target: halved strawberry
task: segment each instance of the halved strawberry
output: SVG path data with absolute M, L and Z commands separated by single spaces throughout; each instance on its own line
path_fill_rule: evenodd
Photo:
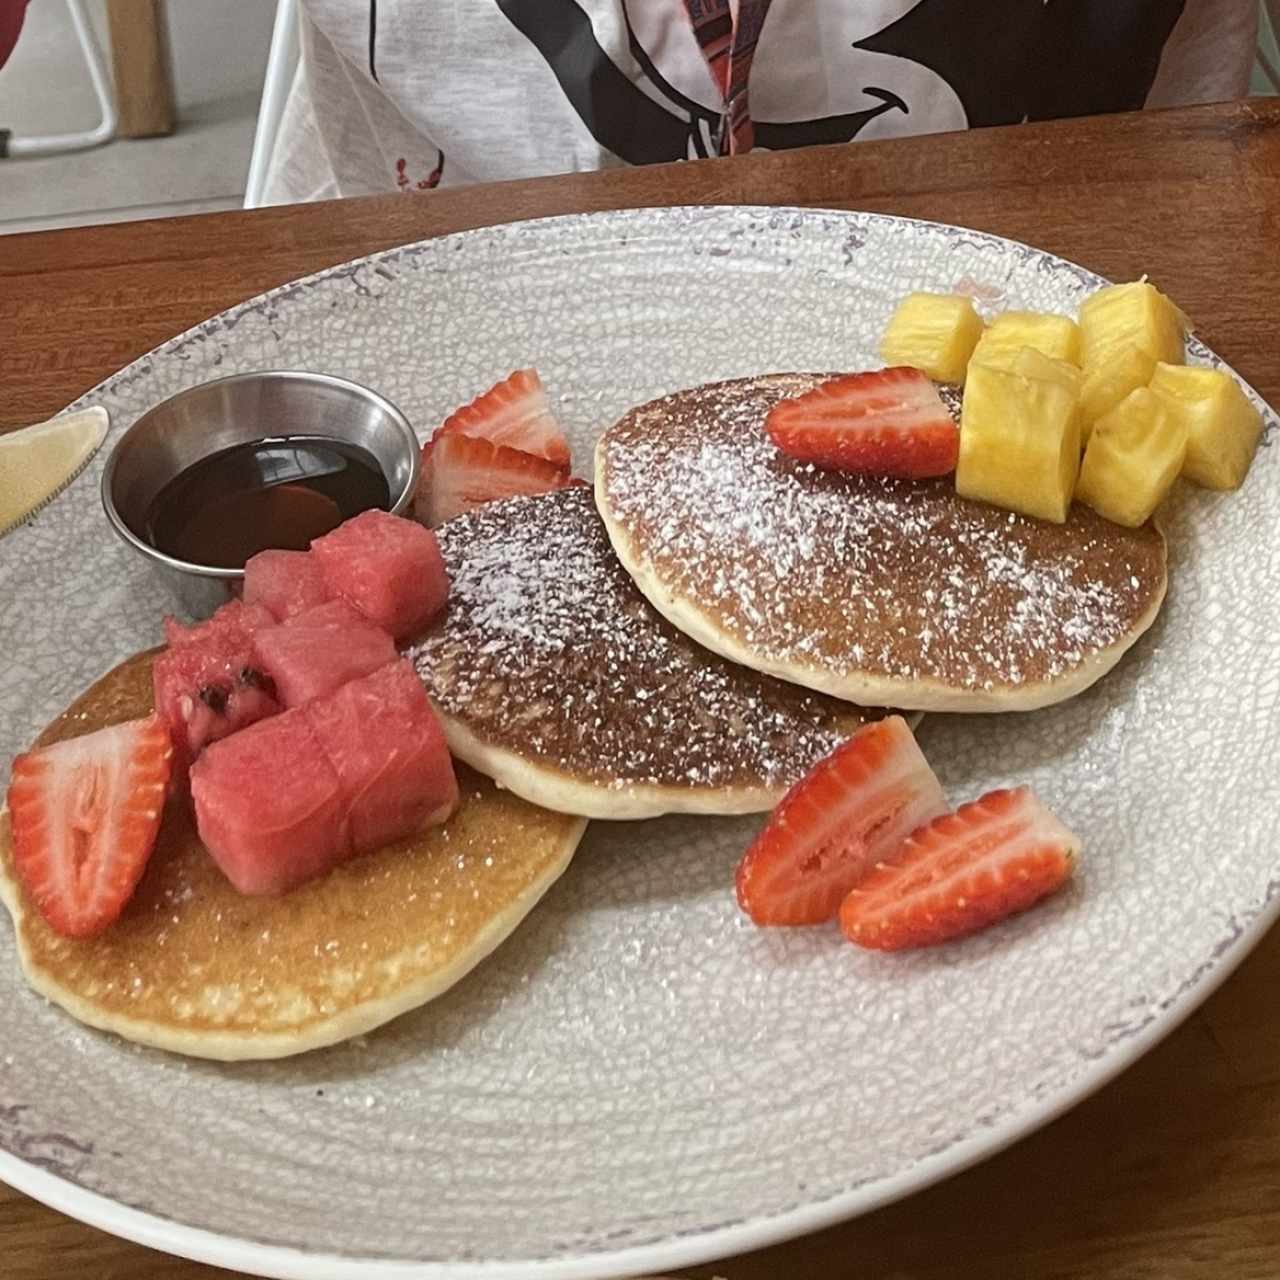
M 119 916 L 141 876 L 157 837 L 173 755 L 169 734 L 158 715 L 145 717 L 20 755 L 14 760 L 8 794 L 16 872 L 43 916 L 55 931 L 70 937 L 87 937 L 102 931 Z
M 755 923 L 765 925 L 802 925 L 832 920 L 850 889 L 870 867 L 889 856 L 908 833 L 947 809 L 941 787 L 902 716 L 892 716 L 865 726 L 817 765 L 785 795 L 739 865 L 736 880 L 738 902 Z
M 922 371 L 906 366 L 837 377 L 800 396 L 778 402 L 766 417 L 766 430 L 779 449 L 796 458 L 832 469 L 914 479 L 945 475 L 956 469 L 960 431 L 932 381 Z
M 841 929 L 850 940 L 866 948 L 894 950 L 931 945 L 969 934 L 1031 905 L 1060 888 L 1071 875 L 1081 842 L 1025 787 L 992 792 L 932 821 L 910 835 L 891 862 L 873 869 L 847 896 L 839 910 Z
M 562 468 L 543 458 L 515 449 L 459 434 L 438 435 L 426 448 L 421 482 L 415 509 L 418 518 L 433 528 L 456 516 L 490 501 L 513 496 L 542 493 L 567 486 L 570 478 Z
M 546 459 L 565 469 L 570 465 L 570 449 L 563 431 L 554 416 L 537 372 L 532 368 L 518 370 L 449 416 L 433 435 L 433 440 L 456 433 L 515 449 Z

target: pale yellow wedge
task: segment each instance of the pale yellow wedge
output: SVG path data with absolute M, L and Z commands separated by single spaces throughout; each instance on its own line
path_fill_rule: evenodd
M 108 416 L 104 408 L 94 407 L 0 436 L 0 535 L 7 532 L 44 504 L 75 476 L 92 457 L 104 439 L 108 428 Z

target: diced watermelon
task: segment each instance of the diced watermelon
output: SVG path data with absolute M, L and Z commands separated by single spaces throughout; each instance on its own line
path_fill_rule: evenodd
M 316 628 L 332 628 L 367 627 L 372 625 L 363 615 L 341 598 L 335 598 L 295 615 L 289 620 L 288 625 Z
M 332 594 L 340 596 L 398 640 L 414 636 L 444 605 L 448 592 L 448 579 L 435 534 L 416 522 L 376 510 L 370 510 L 353 517 L 328 534 L 312 541 L 312 554 L 320 564 Z
M 246 561 L 243 598 L 248 603 L 265 607 L 277 621 L 284 621 L 331 598 L 332 594 L 326 583 L 322 569 L 309 552 L 271 549 L 259 553 Z
M 199 837 L 230 881 L 242 894 L 281 894 L 341 862 L 351 851 L 342 785 L 306 714 L 289 710 L 212 745 L 191 768 L 191 788 Z
M 364 676 L 396 659 L 395 644 L 386 632 L 365 622 L 348 625 L 315 626 L 303 625 L 296 618 L 291 622 L 260 631 L 253 637 L 252 650 L 254 662 L 273 682 L 279 700 L 287 707 L 296 707 L 333 692 L 349 681 Z
M 180 781 L 188 767 L 206 745 L 280 711 L 281 707 L 272 684 L 252 658 L 251 642 L 228 629 L 225 634 L 209 633 L 201 640 L 182 643 L 159 654 L 153 664 L 154 705 L 170 732 L 174 747 L 174 777 Z
M 256 630 L 276 623 L 275 615 L 259 605 L 247 604 L 241 600 L 232 600 L 221 606 L 208 620 L 187 626 L 169 615 L 164 618 L 165 641 L 173 648 L 202 643 L 214 637 L 235 644 L 247 644 L 249 636 Z
M 373 849 L 448 817 L 457 804 L 458 788 L 443 733 L 411 664 L 398 660 L 302 708 L 286 711 L 209 747 L 191 769 L 191 788 L 200 838 L 234 886 L 244 894 L 280 894 L 337 865 L 355 853 Z
M 352 843 L 356 851 L 370 850 L 448 817 L 457 805 L 458 788 L 445 736 L 411 663 L 401 659 L 341 688 L 333 695 L 307 705 L 306 713 L 340 780 L 347 803 Z

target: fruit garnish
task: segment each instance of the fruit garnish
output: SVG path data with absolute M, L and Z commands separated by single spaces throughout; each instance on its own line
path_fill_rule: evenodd
M 933 945 L 969 934 L 1028 907 L 1056 891 L 1070 878 L 1081 843 L 1026 787 L 993 791 L 953 812 L 936 818 L 908 836 L 891 862 L 873 868 L 846 896 L 838 912 L 842 931 L 850 941 L 870 949 L 895 950 Z
M 1080 307 L 1079 317 L 1085 385 L 1082 394 L 1084 417 L 1084 437 L 1087 442 L 1092 423 L 1109 411 L 1135 389 L 1147 386 L 1156 362 L 1183 364 L 1185 360 L 1184 338 L 1190 324 L 1186 316 L 1154 286 L 1144 280 L 1103 288 L 1089 297 Z
M 1159 363 L 1149 385 L 1172 418 L 1186 425 L 1187 447 L 1182 474 L 1199 485 L 1215 489 L 1235 489 L 1244 481 L 1261 436 L 1263 425 L 1262 413 L 1252 404 L 1236 380 L 1222 370 Z
M 19 524 L 44 504 L 74 478 L 93 456 L 105 437 L 108 427 L 108 414 L 100 407 L 93 407 L 0 436 L 0 535 Z
M 1014 353 L 996 351 L 990 358 L 998 363 L 972 362 L 964 392 L 956 486 L 958 494 L 1059 523 L 1065 521 L 1075 486 L 1080 457 L 1079 370 L 1025 346 Z
M 312 541 L 310 555 L 319 563 L 331 595 L 346 601 L 371 623 L 398 640 L 411 638 L 445 606 L 450 586 L 436 535 L 416 521 L 372 508 L 352 517 L 328 533 Z
M 1185 363 L 1184 338 L 1191 325 L 1188 318 L 1172 301 L 1149 282 L 1144 280 L 1104 287 L 1086 299 L 1079 310 L 1083 363 L 1086 369 L 1099 363 L 1107 354 L 1124 345 L 1132 345 L 1147 353 L 1155 360 L 1176 364 Z
M 971 362 L 988 360 L 1002 352 L 1015 353 L 1026 346 L 1048 357 L 1077 366 L 1081 363 L 1081 339 L 1079 327 L 1070 317 L 1056 314 L 1021 311 L 1009 311 L 996 316 L 980 338 L 971 358 Z
M 252 556 L 245 564 L 243 598 L 246 605 L 257 605 L 271 613 L 275 621 L 283 622 L 299 613 L 322 604 L 332 596 L 319 563 L 309 552 L 269 549 Z
M 275 625 L 276 620 L 273 614 L 262 606 L 233 598 L 221 606 L 206 621 L 185 624 L 170 616 L 164 617 L 163 624 L 166 643 L 174 649 L 190 645 L 202 645 L 214 639 L 236 644 L 248 644 L 250 637 L 256 630 Z
M 779 449 L 791 456 L 826 468 L 907 478 L 923 478 L 944 475 L 955 469 L 960 432 L 932 380 L 917 368 L 896 367 L 834 378 L 802 395 L 776 403 L 766 418 L 766 431 Z
M 1113 522 L 1133 527 L 1143 524 L 1167 494 L 1182 469 L 1187 445 L 1187 427 L 1185 421 L 1170 414 L 1160 399 L 1147 388 L 1139 388 L 1096 423 L 1085 452 L 1076 487 L 1076 497 Z
M 428 447 L 430 452 L 423 470 L 424 487 L 419 490 L 418 516 L 433 527 L 490 501 L 513 496 L 537 494 L 564 487 L 569 483 L 569 476 L 560 466 L 543 458 L 515 449 L 456 433 L 437 436 Z
M 455 433 L 492 442 L 546 459 L 567 470 L 570 463 L 569 443 L 554 415 L 537 371 L 531 368 L 518 370 L 449 416 L 433 435 L 433 440 Z
M 1082 440 L 1087 445 L 1095 422 L 1113 409 L 1134 390 L 1147 386 L 1153 374 L 1157 361 L 1152 355 L 1136 346 L 1126 343 L 1112 350 L 1100 362 L 1087 366 L 1081 393 L 1082 427 Z
M 913 366 L 939 382 L 963 384 L 966 374 L 966 367 L 983 331 L 983 323 L 967 296 L 917 292 L 909 295 L 900 303 L 890 320 L 881 342 L 880 355 L 887 366 Z
M 737 899 L 742 909 L 759 925 L 806 925 L 833 919 L 847 893 L 875 863 L 888 859 L 911 831 L 947 809 L 941 787 L 902 716 L 891 716 L 863 727 L 788 791 L 742 859 L 736 874 Z
M 218 616 L 203 625 L 200 639 L 173 644 L 156 658 L 152 668 L 154 705 L 170 735 L 175 754 L 173 771 L 180 779 L 200 752 L 210 743 L 280 711 L 274 690 L 255 664 L 252 654 L 252 635 L 242 634 L 236 624 L 210 631 Z
M 8 792 L 15 870 L 43 917 L 56 932 L 71 937 L 89 937 L 102 931 L 119 916 L 138 883 L 156 840 L 171 770 L 173 752 L 168 732 L 156 714 L 21 754 L 14 760 Z

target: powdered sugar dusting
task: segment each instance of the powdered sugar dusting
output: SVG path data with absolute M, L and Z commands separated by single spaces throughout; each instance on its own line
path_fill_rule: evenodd
M 448 612 L 409 652 L 431 695 L 444 712 L 463 721 L 481 740 L 603 787 L 639 785 L 709 789 L 788 786 L 872 713 L 746 670 L 701 649 L 662 618 L 645 600 L 615 559 L 589 490 L 580 488 L 490 504 L 444 525 L 438 535 L 452 584 Z
M 812 388 L 823 375 L 785 374 L 705 386 L 639 407 L 609 430 L 601 443 L 601 472 L 608 511 L 635 553 L 669 590 L 763 660 L 810 672 L 868 676 L 982 692 L 1053 681 L 1128 637 L 1159 595 L 1164 581 L 1164 542 L 1153 529 L 1120 529 L 1078 505 L 1062 527 L 956 497 L 952 481 L 909 482 L 835 474 L 785 457 L 771 444 L 762 426 L 768 410 L 776 401 Z M 959 396 L 950 388 L 945 398 L 955 412 Z

